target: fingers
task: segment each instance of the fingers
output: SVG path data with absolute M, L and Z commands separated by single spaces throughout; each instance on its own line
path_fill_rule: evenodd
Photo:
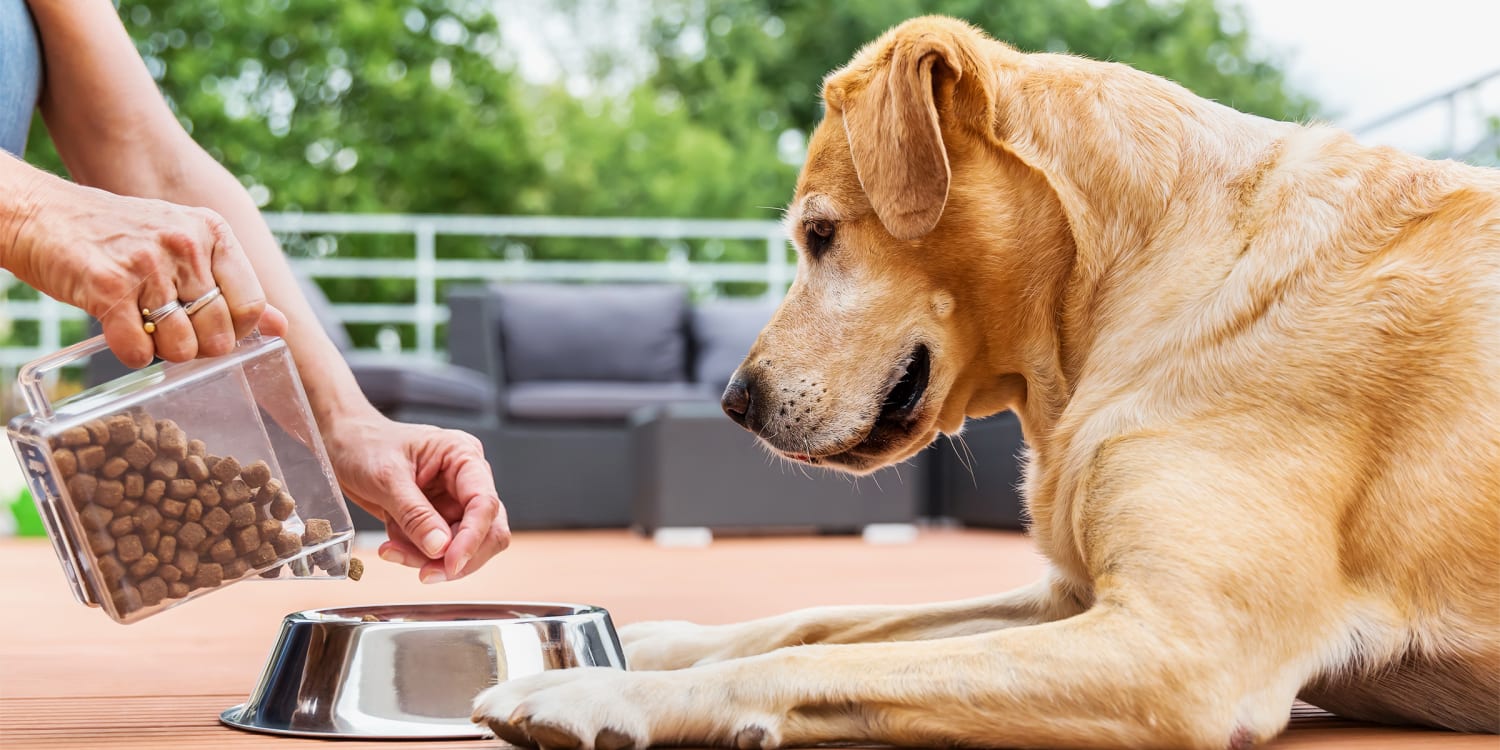
M 99 317 L 105 339 L 111 350 L 120 361 L 129 368 L 136 369 L 150 364 L 154 355 L 155 349 L 152 336 L 144 331 L 140 309 L 136 306 L 135 299 L 118 302 Z
M 434 560 L 443 556 L 450 542 L 451 533 L 448 525 L 414 483 L 410 476 L 402 476 L 388 482 L 386 488 L 392 503 L 385 509 L 389 518 L 388 527 L 392 522 L 404 537 L 404 541 L 412 551 Z
M 211 257 L 213 280 L 221 289 L 224 308 L 230 317 L 234 340 L 238 340 L 254 329 L 259 322 L 266 308 L 266 299 L 253 268 L 227 223 L 215 214 L 209 214 L 208 225 L 213 238 Z
M 456 579 L 475 570 L 508 546 L 510 539 L 507 514 L 495 491 L 492 475 L 484 461 L 480 460 L 461 463 L 451 482 L 457 490 L 452 496 L 460 498 L 465 511 L 445 557 L 444 568 L 447 578 Z
M 280 337 L 284 336 L 289 326 L 288 320 L 282 311 L 268 304 L 259 322 L 259 330 L 264 335 Z

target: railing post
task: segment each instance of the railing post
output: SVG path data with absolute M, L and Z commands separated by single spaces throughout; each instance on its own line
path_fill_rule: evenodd
M 779 231 L 767 236 L 766 240 L 767 262 L 767 285 L 766 298 L 770 301 L 778 301 L 784 296 L 789 279 L 789 265 L 787 259 L 786 236 Z
M 435 360 L 436 310 L 436 258 L 435 245 L 436 229 L 432 222 L 425 221 L 417 224 L 415 228 L 416 254 L 416 327 L 417 349 L 419 357 L 429 360 Z

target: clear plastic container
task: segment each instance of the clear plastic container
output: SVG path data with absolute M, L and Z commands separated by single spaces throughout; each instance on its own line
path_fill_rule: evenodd
M 122 623 L 137 621 L 241 580 L 256 578 L 347 577 L 352 524 L 288 348 L 281 339 L 251 334 L 226 356 L 179 363 L 158 363 L 53 404 L 41 385 L 45 373 L 108 348 L 100 336 L 23 366 L 17 379 L 30 412 L 12 420 L 7 430 L 43 520 L 76 597 Z

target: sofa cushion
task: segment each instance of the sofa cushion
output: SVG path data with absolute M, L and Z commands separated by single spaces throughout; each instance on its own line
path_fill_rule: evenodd
M 687 290 L 677 285 L 506 284 L 496 286 L 500 332 L 507 380 L 512 383 L 554 380 L 664 382 L 685 381 L 688 373 L 685 338 Z
M 554 381 L 522 383 L 509 387 L 505 396 L 508 417 L 512 419 L 559 420 L 624 420 L 635 410 L 645 406 L 656 406 L 687 401 L 716 401 L 720 393 L 702 384 L 601 381 Z
M 477 414 L 492 413 L 496 406 L 495 384 L 482 373 L 453 365 L 425 363 L 408 359 L 367 358 L 349 356 L 349 364 L 358 384 L 372 404 L 381 410 L 419 407 Z
M 721 393 L 763 328 L 773 315 L 776 304 L 762 300 L 722 299 L 707 301 L 694 307 L 691 314 L 691 327 L 693 346 L 693 379 Z

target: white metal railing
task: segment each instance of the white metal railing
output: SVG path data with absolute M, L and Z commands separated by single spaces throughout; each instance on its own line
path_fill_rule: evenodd
M 436 300 L 439 280 L 519 281 L 528 280 L 607 281 L 663 281 L 706 286 L 721 282 L 764 282 L 767 297 L 780 298 L 791 280 L 793 268 L 788 255 L 787 239 L 780 222 L 768 220 L 734 220 L 386 214 L 268 213 L 264 216 L 274 232 L 283 237 L 338 235 L 404 235 L 412 238 L 413 256 L 398 258 L 296 257 L 289 259 L 296 272 L 315 278 L 397 278 L 414 280 L 416 288 L 414 304 L 333 303 L 334 311 L 344 323 L 413 324 L 416 332 L 415 356 L 428 359 L 439 357 L 436 328 L 447 320 L 447 309 Z M 765 256 L 762 262 L 692 262 L 685 248 L 669 249 L 666 261 L 540 261 L 517 255 L 498 260 L 438 258 L 437 241 L 442 235 L 507 239 L 554 237 L 675 241 L 688 240 L 745 240 L 763 243 Z M 73 342 L 62 340 L 62 321 L 86 319 L 81 311 L 44 297 L 36 301 L 0 301 L 0 321 L 38 321 L 38 345 L 0 348 L 0 368 L 15 367 Z M 0 293 L 16 281 L 0 270 Z
M 1500 142 L 1487 119 L 1500 115 L 1500 69 L 1496 69 L 1461 84 L 1411 103 L 1352 128 L 1358 136 L 1384 139 L 1403 134 L 1408 138 L 1442 132 L 1441 142 L 1424 144 L 1435 149 L 1431 156 L 1494 165 Z

